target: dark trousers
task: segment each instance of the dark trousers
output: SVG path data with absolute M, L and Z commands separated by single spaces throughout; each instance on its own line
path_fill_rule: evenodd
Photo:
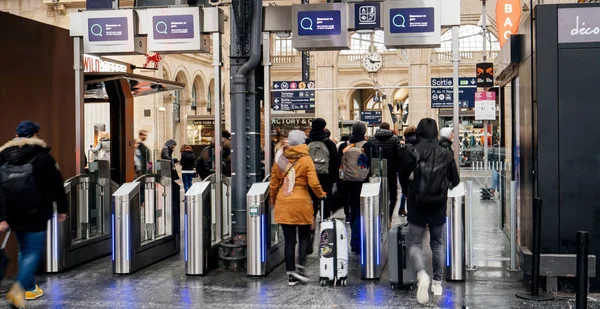
M 389 200 L 389 205 L 388 214 L 391 221 L 394 209 L 394 208 L 397 202 L 398 191 L 398 187 L 397 178 L 395 173 L 393 174 L 388 172 L 388 178 Z
M 285 244 L 285 258 L 286 270 L 289 272 L 296 271 L 295 254 L 296 243 L 297 243 L 296 239 L 298 236 L 299 242 L 299 257 L 298 264 L 304 266 L 306 261 L 306 257 L 310 243 L 311 225 L 290 225 L 282 224 L 281 226 L 284 234 Z
M 350 244 L 353 252 L 360 252 L 360 208 L 360 195 L 362 188 L 362 182 L 348 181 L 344 181 L 340 183 L 343 190 L 341 194 L 342 197 L 347 197 L 350 213 L 351 239 Z

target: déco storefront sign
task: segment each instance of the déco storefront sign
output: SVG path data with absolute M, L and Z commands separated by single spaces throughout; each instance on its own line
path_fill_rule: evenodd
M 600 42 L 600 7 L 583 7 L 579 8 L 558 8 L 558 43 L 583 43 Z

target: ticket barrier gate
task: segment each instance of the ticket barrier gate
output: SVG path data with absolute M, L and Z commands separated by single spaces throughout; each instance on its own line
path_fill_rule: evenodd
M 268 205 L 269 189 L 268 176 L 264 182 L 254 183 L 247 194 L 247 220 L 248 224 L 247 229 L 247 274 L 250 276 L 265 276 L 284 261 L 284 241 L 283 232 L 280 226 L 275 223 L 273 211 Z
M 47 222 L 45 266 L 44 271 L 48 273 L 56 273 L 91 261 L 111 253 L 111 222 L 110 218 L 111 198 L 112 193 L 116 191 L 118 187 L 116 183 L 110 180 L 110 169 L 108 161 L 94 161 L 89 164 L 89 174 L 80 174 L 65 181 L 64 185 L 69 211 L 67 221 L 60 223 L 57 219 L 57 210 L 55 205 L 53 218 Z
M 179 253 L 180 249 L 180 186 L 171 180 L 171 162 L 167 160 L 158 160 L 155 166 L 156 174 L 140 176 L 136 181 L 124 184 L 113 194 L 112 220 L 113 224 L 112 250 L 113 274 L 130 274 L 138 270 Z
M 360 211 L 360 229 L 361 233 L 360 248 L 360 266 L 362 279 L 380 279 L 387 260 L 387 237 L 390 223 L 389 220 L 388 203 L 387 164 L 386 159 L 373 159 L 373 162 L 371 171 L 373 176 L 368 183 L 364 183 L 361 190 Z
M 222 185 L 227 189 L 229 185 L 229 178 L 225 176 L 221 183 L 216 183 L 216 177 L 214 173 L 203 181 L 196 183 L 189 189 L 185 196 L 184 231 L 184 255 L 186 275 L 205 275 L 211 270 L 219 267 L 219 245 L 220 241 L 229 236 L 231 217 L 230 204 L 228 198 L 229 194 L 227 190 L 223 190 L 222 207 L 217 207 L 215 186 Z

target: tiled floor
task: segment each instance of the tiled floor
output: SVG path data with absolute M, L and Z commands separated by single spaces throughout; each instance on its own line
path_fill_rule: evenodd
M 109 257 L 60 274 L 40 276 L 39 282 L 46 294 L 43 298 L 29 302 L 30 308 L 233 308 L 416 308 L 424 307 L 453 308 L 570 308 L 575 306 L 573 296 L 557 297 L 554 301 L 541 303 L 519 300 L 514 293 L 525 291 L 518 274 L 511 274 L 506 271 L 506 262 L 483 259 L 505 256 L 507 245 L 498 219 L 500 208 L 494 201 L 482 203 L 477 198 L 473 208 L 476 264 L 480 267 L 466 282 L 444 283 L 444 295 L 427 306 L 421 306 L 416 303 L 415 292 L 409 290 L 391 291 L 386 267 L 382 279 L 375 281 L 363 281 L 359 279 L 358 259 L 353 255 L 351 263 L 352 267 L 348 287 L 321 287 L 316 280 L 305 285 L 288 287 L 284 269 L 280 266 L 265 278 L 248 278 L 245 273 L 216 270 L 203 277 L 185 277 L 183 258 L 179 256 L 158 263 L 129 276 L 113 276 Z M 314 255 L 309 258 L 308 269 L 313 276 L 318 273 L 318 258 Z M 591 299 L 588 308 L 600 308 L 600 304 Z M 426 253 L 430 260 L 431 253 L 429 249 Z M 7 288 L 6 281 L 2 287 Z

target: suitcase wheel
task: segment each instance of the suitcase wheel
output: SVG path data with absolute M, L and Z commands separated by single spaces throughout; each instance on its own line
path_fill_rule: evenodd
M 391 289 L 394 290 L 398 289 L 398 288 L 397 284 L 391 284 Z
M 320 286 L 325 286 L 327 284 L 327 280 L 325 279 L 320 279 Z
M 346 286 L 347 284 L 347 283 L 346 279 L 341 279 L 340 282 L 340 286 Z

